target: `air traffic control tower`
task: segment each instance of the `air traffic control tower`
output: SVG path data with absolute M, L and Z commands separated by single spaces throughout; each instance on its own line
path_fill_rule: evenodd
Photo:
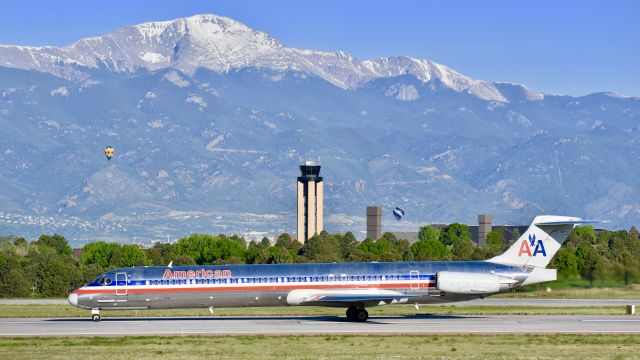
M 306 161 L 300 165 L 301 175 L 297 179 L 297 240 L 302 243 L 306 242 L 310 238 L 323 230 L 323 179 L 319 176 L 321 165 L 315 161 Z

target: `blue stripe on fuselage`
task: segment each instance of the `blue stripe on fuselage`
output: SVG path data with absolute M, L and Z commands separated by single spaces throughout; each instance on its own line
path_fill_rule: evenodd
M 222 271 L 226 270 L 231 272 L 231 278 L 250 278 L 326 276 L 335 275 L 335 281 L 341 281 L 340 276 L 345 275 L 349 277 L 354 276 L 392 275 L 397 276 L 399 280 L 410 280 L 415 278 L 410 275 L 410 271 L 417 271 L 420 280 L 434 280 L 436 272 L 443 271 L 454 271 L 476 273 L 483 273 L 494 272 L 500 274 L 523 273 L 520 268 L 480 261 L 457 261 L 453 262 L 403 262 L 381 263 L 325 263 L 291 264 L 258 264 L 173 266 L 170 270 L 175 271 L 194 271 L 201 270 Z M 128 285 L 144 285 L 147 280 L 161 280 L 168 267 L 128 267 L 109 271 L 105 275 L 115 281 L 115 274 L 122 272 L 129 274 Z M 96 283 L 92 283 L 87 286 L 103 286 Z M 114 282 L 109 286 L 116 286 Z M 204 277 L 193 277 L 199 279 Z

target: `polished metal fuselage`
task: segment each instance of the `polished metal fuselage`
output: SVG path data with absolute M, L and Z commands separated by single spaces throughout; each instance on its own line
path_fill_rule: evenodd
M 365 307 L 395 303 L 415 303 L 424 304 L 463 301 L 482 297 L 487 294 L 462 294 L 444 293 L 435 287 L 435 274 L 439 271 L 458 271 L 501 274 L 522 281 L 527 277 L 526 271 L 507 266 L 481 262 L 406 262 L 402 263 L 361 263 L 209 266 L 174 267 L 137 267 L 112 270 L 98 277 L 102 283 L 94 281 L 75 291 L 72 295 L 76 306 L 89 309 L 149 309 L 208 308 L 293 305 L 288 296 L 295 290 L 324 291 L 383 290 L 406 294 L 406 298 L 389 301 L 374 300 L 361 302 Z M 350 306 L 349 302 L 333 301 L 329 302 L 316 301 L 300 304 L 339 307 Z M 110 279 L 109 285 L 104 284 L 104 279 Z

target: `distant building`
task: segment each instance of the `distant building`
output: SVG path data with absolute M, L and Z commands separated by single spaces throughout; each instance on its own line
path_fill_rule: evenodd
M 307 161 L 300 165 L 301 176 L 297 177 L 297 240 L 302 243 L 306 242 L 310 238 L 314 235 L 323 231 L 323 178 L 319 176 L 321 166 L 318 162 L 312 161 Z
M 367 224 L 367 238 L 375 241 L 379 239 L 382 235 L 382 208 L 379 206 L 367 206 L 366 210 Z
M 476 243 L 483 246 L 486 242 L 487 234 L 492 231 L 492 215 L 479 214 L 478 217 L 478 224 L 477 239 Z
M 471 238 L 473 242 L 479 245 L 485 245 L 488 233 L 495 230 L 503 233 L 505 243 L 511 243 L 515 241 L 514 236 L 519 236 L 525 233 L 529 226 L 509 225 L 499 225 L 493 226 L 492 221 L 492 215 L 479 214 L 478 217 L 478 225 L 468 225 L 469 232 L 471 233 Z M 398 239 L 402 239 L 407 240 L 411 243 L 415 242 L 419 240 L 419 232 L 391 232 Z M 428 224 L 440 230 L 448 224 Z M 367 210 L 367 235 L 369 238 L 369 210 Z M 382 230 L 379 228 L 380 234 L 382 234 Z

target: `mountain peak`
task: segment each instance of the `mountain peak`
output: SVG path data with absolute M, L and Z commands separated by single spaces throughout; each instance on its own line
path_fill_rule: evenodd
M 185 33 L 194 28 L 198 28 L 199 31 L 207 31 L 212 33 L 219 32 L 229 32 L 233 31 L 248 32 L 254 31 L 245 25 L 228 17 L 219 16 L 214 14 L 199 14 L 188 17 L 178 18 L 172 20 L 147 22 L 130 26 L 137 29 L 143 34 L 149 36 L 158 36 L 168 29 L 172 27 L 179 29 L 181 33 Z M 126 27 L 122 29 L 128 29 Z
M 411 74 L 425 83 L 437 78 L 445 86 L 457 92 L 467 92 L 486 100 L 508 101 L 493 84 L 467 77 L 443 65 L 407 56 L 396 56 L 362 61 L 344 51 L 326 52 L 285 47 L 268 34 L 253 29 L 233 19 L 213 14 L 201 14 L 167 21 L 150 22 L 124 27 L 104 36 L 82 39 L 64 48 L 47 47 L 39 48 L 11 47 L 0 47 L 0 66 L 42 71 L 73 80 L 86 81 L 90 76 L 85 68 L 103 69 L 123 73 L 132 72 L 139 68 L 153 70 L 173 68 L 192 75 L 198 68 L 206 68 L 218 72 L 224 72 L 249 67 L 264 68 L 280 71 L 297 71 L 312 74 L 344 89 L 354 89 L 373 79 Z

